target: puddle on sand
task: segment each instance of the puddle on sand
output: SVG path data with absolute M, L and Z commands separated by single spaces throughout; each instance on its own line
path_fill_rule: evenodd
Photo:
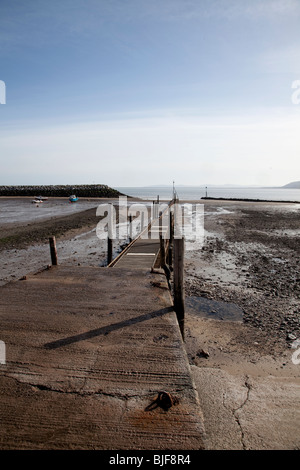
M 190 296 L 185 298 L 185 305 L 187 313 L 193 313 L 205 318 L 227 321 L 243 321 L 243 310 L 235 304 L 233 303 L 212 300 L 202 297 Z

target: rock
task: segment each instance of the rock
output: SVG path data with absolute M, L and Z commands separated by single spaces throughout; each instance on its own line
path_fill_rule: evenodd
M 208 358 L 209 356 L 209 352 L 202 349 L 197 352 L 197 356 L 200 357 Z

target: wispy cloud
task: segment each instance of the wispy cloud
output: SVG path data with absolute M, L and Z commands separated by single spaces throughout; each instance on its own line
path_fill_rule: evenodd
M 216 0 L 215 5 L 216 6 L 220 7 L 220 15 L 224 14 L 231 17 L 246 17 L 256 19 L 264 18 L 267 19 L 274 19 L 278 20 L 282 19 L 282 16 L 290 17 L 291 16 L 300 15 L 300 3 L 296 0 L 248 0 L 244 1 L 234 0 Z
M 265 51 L 258 55 L 258 61 L 260 70 L 267 73 L 283 74 L 295 74 L 295 79 L 300 77 L 300 44 L 292 44 L 281 47 L 273 48 Z
M 180 20 L 217 18 L 238 19 L 245 18 L 260 19 L 258 18 L 271 19 L 280 19 L 284 16 L 285 17 L 300 15 L 300 4 L 298 0 L 209 0 L 166 0 L 162 2 L 158 0 L 149 3 L 143 4 L 143 11 L 137 6 L 144 2 L 126 2 L 131 6 L 135 5 L 134 11 L 146 16 L 161 18 L 163 20 Z
M 1 139 L 1 154 L 6 156 L 6 167 L 1 173 L 2 182 L 7 182 L 11 174 L 20 181 L 25 177 L 43 183 L 66 183 L 72 178 L 73 183 L 90 182 L 97 179 L 114 186 L 153 184 L 157 179 L 158 175 L 167 182 L 171 174 L 178 181 L 198 184 L 199 180 L 212 182 L 217 180 L 228 184 L 234 180 L 244 184 L 280 184 L 293 179 L 295 170 L 299 167 L 298 150 L 300 145 L 299 126 L 299 115 L 291 105 L 291 113 L 279 109 L 277 113 L 258 110 L 256 114 L 244 116 L 238 115 L 221 118 L 202 116 L 164 116 L 139 119 L 114 120 L 74 124 L 57 127 L 7 130 Z M 44 166 L 46 161 L 51 161 L 52 174 L 48 165 Z M 30 169 L 31 176 L 26 174 L 26 168 Z M 21 158 L 25 165 L 18 164 Z
M 154 0 L 150 1 L 146 0 L 113 0 L 109 1 L 103 0 L 60 0 L 28 2 L 16 0 L 13 5 L 9 2 L 5 5 L 1 5 L 0 28 L 0 41 L 17 43 L 21 40 L 34 42 L 37 37 L 47 36 L 48 41 L 55 40 L 58 31 L 67 35 L 78 34 L 91 34 L 98 33 L 110 26 L 143 21 L 162 22 L 175 20 L 183 22 L 195 19 L 222 18 L 229 18 L 233 19 L 242 18 L 267 18 L 280 19 L 284 17 L 295 17 L 300 16 L 300 2 L 296 0 L 172 0 Z

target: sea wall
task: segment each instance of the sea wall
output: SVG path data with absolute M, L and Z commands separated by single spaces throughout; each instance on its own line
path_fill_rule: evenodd
M 117 197 L 121 195 L 120 192 L 106 185 L 97 184 L 95 185 L 59 185 L 25 186 L 0 186 L 0 196 L 30 196 L 35 197 L 35 196 L 58 197 L 68 197 L 72 194 L 75 194 L 79 197 Z
M 229 198 L 221 197 L 211 197 L 205 196 L 207 197 L 201 197 L 201 200 L 205 200 L 224 201 L 250 202 L 261 203 L 282 203 L 295 204 L 299 204 L 299 201 L 280 200 L 262 199 L 237 198 L 233 198 L 227 197 Z

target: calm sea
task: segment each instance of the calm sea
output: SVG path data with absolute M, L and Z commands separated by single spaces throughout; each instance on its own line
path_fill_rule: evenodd
M 175 188 L 180 200 L 199 200 L 207 195 L 208 197 L 223 198 L 253 199 L 279 201 L 295 201 L 300 202 L 300 189 L 294 189 L 267 187 L 237 187 L 215 186 L 211 187 L 199 186 L 179 186 Z M 125 194 L 134 197 L 139 197 L 145 199 L 156 200 L 157 196 L 162 200 L 168 200 L 172 199 L 173 190 L 172 186 L 155 186 L 151 187 L 120 187 L 114 188 Z

